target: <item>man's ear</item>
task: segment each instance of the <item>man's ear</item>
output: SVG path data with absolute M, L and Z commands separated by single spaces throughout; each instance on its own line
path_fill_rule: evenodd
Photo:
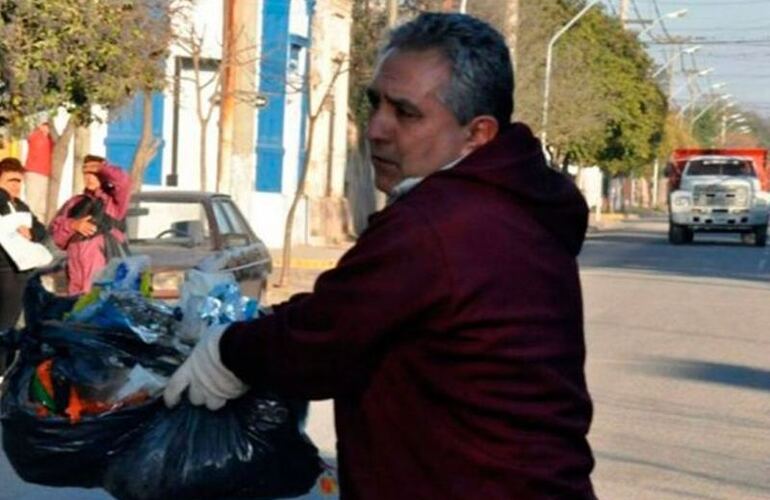
M 489 115 L 482 115 L 474 118 L 467 126 L 468 137 L 463 147 L 462 155 L 466 155 L 481 147 L 494 139 L 497 135 L 499 131 L 499 125 L 496 119 Z

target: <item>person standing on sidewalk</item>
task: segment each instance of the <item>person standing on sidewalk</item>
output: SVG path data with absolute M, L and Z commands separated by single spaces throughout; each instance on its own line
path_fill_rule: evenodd
M 312 293 L 297 295 L 265 317 L 212 330 L 199 341 L 188 360 L 173 375 L 164 393 L 167 405 L 176 405 L 185 389 L 191 402 L 217 408 L 251 388 L 268 389 L 284 396 L 334 400 L 341 498 L 395 499 L 472 498 L 502 499 L 595 498 L 590 478 L 594 460 L 586 438 L 593 410 L 584 375 L 585 354 L 581 294 L 576 258 L 586 233 L 587 206 L 574 184 L 547 166 L 540 143 L 525 124 L 509 123 L 513 107 L 513 71 L 504 38 L 489 25 L 464 14 L 425 13 L 393 31 L 379 59 L 368 94 L 372 109 L 367 133 L 378 188 L 390 195 L 389 205 L 371 218 L 370 225 L 334 269 L 320 275 Z
M 110 258 L 126 255 L 125 219 L 131 194 L 131 181 L 128 173 L 99 156 L 89 154 L 84 158 L 83 171 L 85 188 L 83 193 L 73 196 L 60 209 L 50 225 L 49 230 L 56 245 L 67 252 L 67 264 L 68 294 L 75 295 L 90 291 L 94 276 L 105 267 Z
M 30 271 L 20 271 L 4 248 L 0 247 L 0 331 L 4 331 L 15 326 L 22 310 L 22 298 Z M 0 216 L 6 216 L 16 212 L 30 212 L 29 207 L 20 199 L 24 175 L 24 169 L 18 159 L 10 157 L 0 160 Z M 47 236 L 45 226 L 32 214 L 32 226 L 21 225 L 17 228 L 17 232 L 27 239 L 36 242 L 42 242 Z M 7 368 L 9 354 L 0 347 L 0 376 Z
M 50 132 L 50 124 L 45 120 L 35 128 L 27 138 L 28 150 L 25 166 L 25 176 L 26 200 L 33 214 L 44 219 L 47 213 L 47 200 L 52 164 L 52 154 L 54 146 L 54 142 Z

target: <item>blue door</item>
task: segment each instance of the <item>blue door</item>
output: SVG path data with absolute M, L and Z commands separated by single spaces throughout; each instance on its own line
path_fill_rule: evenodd
M 105 140 L 107 158 L 111 162 L 127 169 L 131 166 L 137 146 L 141 137 L 143 117 L 143 94 L 137 94 L 131 102 L 116 112 L 111 112 L 107 136 Z M 158 150 L 145 171 L 143 182 L 150 185 L 161 185 L 162 175 L 162 155 L 164 144 L 162 140 L 163 134 L 163 109 L 164 97 L 162 93 L 155 92 L 152 96 L 152 111 L 153 115 L 152 126 L 153 135 L 161 140 Z
M 289 16 L 290 2 L 283 0 L 264 0 L 263 8 L 262 53 L 260 65 L 260 92 L 267 97 L 267 105 L 260 109 L 257 142 L 257 160 L 256 187 L 257 191 L 281 192 L 284 150 L 283 143 L 287 55 L 289 40 Z

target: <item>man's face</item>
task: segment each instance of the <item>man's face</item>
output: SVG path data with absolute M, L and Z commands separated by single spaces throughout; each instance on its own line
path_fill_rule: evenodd
M 0 187 L 9 193 L 12 199 L 20 198 L 23 179 L 23 174 L 19 172 L 11 172 L 7 171 L 0 174 Z
M 450 67 L 444 56 L 436 50 L 421 51 L 390 51 L 380 62 L 368 91 L 368 96 L 373 109 L 367 128 L 367 135 L 371 148 L 371 158 L 375 173 L 375 186 L 387 194 L 405 177 L 423 177 L 437 170 L 466 153 L 467 129 L 459 124 L 452 112 L 439 99 L 439 91 L 450 82 Z
M 84 182 L 86 190 L 95 191 L 101 186 L 101 182 L 96 174 L 99 170 L 101 166 L 101 162 L 89 162 L 84 164 L 83 168 Z

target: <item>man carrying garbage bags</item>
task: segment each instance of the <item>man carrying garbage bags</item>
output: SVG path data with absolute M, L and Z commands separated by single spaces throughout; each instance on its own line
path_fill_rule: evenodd
M 371 218 L 369 227 L 334 269 L 320 275 L 312 293 L 298 295 L 274 308 L 274 314 L 210 331 L 171 379 L 164 392 L 167 405 L 176 405 L 186 389 L 191 402 L 216 409 L 252 388 L 268 388 L 284 396 L 317 399 L 334 398 L 342 498 L 507 498 L 595 498 L 589 476 L 594 462 L 586 439 L 592 410 L 583 370 L 585 354 L 581 296 L 576 260 L 587 227 L 587 206 L 578 191 L 566 178 L 546 167 L 541 145 L 524 124 L 508 123 L 512 111 L 513 74 L 508 50 L 501 35 L 484 23 L 467 15 L 426 13 L 394 30 L 382 53 L 368 92 L 372 108 L 368 132 L 377 187 L 390 195 L 390 204 Z

